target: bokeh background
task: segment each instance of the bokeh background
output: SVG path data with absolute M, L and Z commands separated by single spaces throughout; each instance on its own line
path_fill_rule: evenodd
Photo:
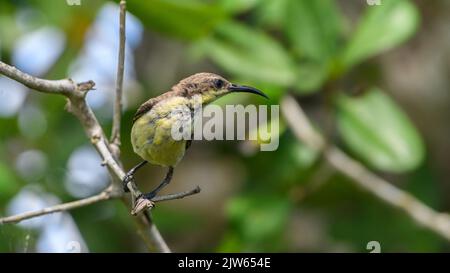
M 450 210 L 450 92 L 450 0 L 381 0 L 381 6 L 372 6 L 362 0 L 342 1 L 320 0 L 182 0 L 129 0 L 128 5 L 122 158 L 129 169 L 141 159 L 132 152 L 128 137 L 134 112 L 140 103 L 167 90 L 184 76 L 203 71 L 216 72 L 234 81 L 254 86 L 265 91 L 272 98 L 268 103 L 252 96 L 230 96 L 217 101 L 218 105 L 258 103 L 277 104 L 286 92 L 294 95 L 327 139 L 380 175 L 440 212 Z M 327 166 L 316 152 L 297 141 L 285 123 L 280 120 L 280 147 L 275 152 L 260 152 L 255 143 L 243 141 L 195 142 L 175 172 L 174 180 L 163 192 L 178 192 L 200 185 L 203 191 L 196 196 L 159 204 L 153 211 L 154 219 L 173 251 L 214 252 L 280 252 L 368 252 L 366 246 L 369 241 L 379 241 L 382 252 L 441 252 L 450 250 L 449 242 L 416 224 L 410 218 L 356 187 L 345 177 Z M 108 186 L 109 178 L 97 154 L 89 144 L 78 121 L 64 110 L 65 100 L 61 97 L 40 94 L 0 75 L 0 216 L 8 215 L 93 195 Z M 118 42 L 118 2 L 95 0 L 80 0 L 80 5 L 68 5 L 73 1 L 1 0 L 0 5 L 0 59 L 36 76 L 53 79 L 69 77 L 79 81 L 93 79 L 98 89 L 89 93 L 87 99 L 106 131 L 110 131 Z M 139 252 L 145 250 L 125 207 L 118 201 L 109 201 L 71 211 L 38 218 L 15 225 L 0 225 L 0 252 L 68 252 L 80 245 L 83 252 Z M 137 175 L 138 184 L 143 191 L 152 189 L 164 175 L 164 169 L 148 166 Z

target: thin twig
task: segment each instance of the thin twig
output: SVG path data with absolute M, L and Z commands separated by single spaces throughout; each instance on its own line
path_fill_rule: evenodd
M 151 201 L 155 202 L 159 202 L 177 199 L 181 199 L 185 197 L 199 193 L 200 193 L 201 190 L 199 186 L 197 186 L 197 187 L 191 190 L 173 194 L 169 194 L 160 196 L 157 196 L 151 199 Z
M 53 213 L 57 212 L 66 211 L 77 208 L 85 206 L 110 199 L 111 195 L 106 191 L 104 191 L 97 195 L 75 201 L 70 202 L 53 206 L 30 212 L 27 212 L 7 217 L 0 218 L 0 224 L 13 223 L 17 223 L 24 220 L 36 217 Z
M 180 199 L 200 192 L 200 188 L 198 185 L 196 188 L 191 190 L 174 194 L 170 194 L 161 196 L 157 196 L 149 200 L 145 196 L 141 195 L 138 196 L 133 202 L 134 206 L 131 212 L 132 215 L 138 215 L 140 212 L 149 210 L 153 208 L 155 204 L 155 202 L 167 201 L 169 200 Z M 131 184 L 135 184 L 133 183 L 128 183 Z
M 117 70 L 116 82 L 115 99 L 113 115 L 112 131 L 111 138 L 111 143 L 113 147 L 115 156 L 118 157 L 120 151 L 119 147 L 121 143 L 120 138 L 121 119 L 123 86 L 124 71 L 125 53 L 125 45 L 126 35 L 125 31 L 126 27 L 126 0 L 121 0 L 120 3 L 119 36 L 119 48 Z
M 334 146 L 326 146 L 324 138 L 313 128 L 306 115 L 294 98 L 288 95 L 283 98 L 281 104 L 282 112 L 290 127 L 298 139 L 313 148 L 317 149 L 322 152 L 324 157 L 332 167 L 351 178 L 354 183 L 371 193 L 376 197 L 390 205 L 404 212 L 417 224 L 430 230 L 449 241 L 450 241 L 450 217 L 448 214 L 435 211 L 410 194 L 394 186 L 390 183 L 373 173 L 360 163 L 353 159 L 338 148 Z

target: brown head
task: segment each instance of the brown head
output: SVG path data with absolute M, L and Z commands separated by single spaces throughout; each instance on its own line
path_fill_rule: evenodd
M 134 122 L 147 112 L 151 110 L 158 102 L 171 97 L 175 95 L 179 95 L 191 98 L 192 97 L 197 95 L 201 97 L 203 105 L 209 103 L 224 95 L 235 92 L 244 92 L 256 94 L 268 98 L 264 93 L 252 87 L 234 84 L 231 83 L 222 77 L 212 73 L 197 73 L 182 80 L 172 88 L 171 92 L 167 92 L 157 97 L 150 99 L 142 104 L 134 115 L 133 122 Z
M 234 84 L 231 83 L 227 80 L 221 76 L 216 74 L 210 73 L 198 73 L 181 80 L 179 83 L 172 87 L 172 90 L 185 96 L 190 97 L 197 95 L 201 96 L 203 103 L 207 103 L 211 102 L 220 97 L 227 94 L 235 92 L 244 92 L 256 94 L 268 98 L 265 94 L 259 90 L 252 87 Z

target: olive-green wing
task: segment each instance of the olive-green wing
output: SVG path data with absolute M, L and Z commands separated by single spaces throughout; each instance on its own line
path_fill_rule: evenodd
M 154 105 L 155 105 L 162 100 L 163 100 L 175 95 L 173 91 L 169 91 L 169 92 L 164 93 L 158 97 L 152 98 L 143 103 L 138 109 L 135 114 L 133 118 L 133 123 L 143 115 L 152 109 Z
M 151 98 L 141 105 L 136 112 L 133 118 L 133 123 L 143 115 L 152 109 L 152 108 L 156 103 L 156 98 Z

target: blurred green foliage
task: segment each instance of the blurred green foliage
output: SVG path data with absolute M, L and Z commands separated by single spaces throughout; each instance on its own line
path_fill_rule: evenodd
M 201 37 L 208 34 L 214 26 L 224 18 L 225 13 L 215 4 L 207 4 L 201 1 L 193 0 L 186 1 L 168 0 L 154 0 L 150 1 L 129 1 L 128 6 L 128 10 L 140 18 L 145 25 L 162 33 L 182 39 L 191 40 Z
M 424 146 L 418 133 L 406 116 L 387 95 L 384 94 L 381 90 L 374 88 L 365 93 L 362 97 L 353 98 L 342 95 L 338 102 L 338 126 L 344 141 L 355 153 L 360 155 L 370 165 L 381 170 L 393 172 L 403 172 L 415 169 L 422 163 L 424 156 Z
M 389 49 L 401 43 L 411 36 L 416 31 L 419 19 L 417 11 L 413 4 L 408 1 L 387 1 L 384 4 L 368 10 L 359 23 L 358 27 L 349 42 L 343 54 L 342 63 L 345 67 L 349 67 L 358 63 L 369 57 L 373 56 Z
M 436 187 L 428 166 L 424 164 L 425 148 L 420 135 L 402 109 L 383 90 L 369 85 L 360 96 L 350 95 L 365 78 L 353 73 L 372 61 L 373 57 L 401 45 L 415 33 L 419 24 L 419 12 L 410 0 L 389 0 L 378 6 L 364 6 L 358 20 L 352 23 L 340 9 L 336 0 L 224 0 L 210 1 L 188 0 L 157 0 L 145 1 L 129 0 L 127 9 L 139 19 L 149 32 L 154 31 L 170 40 L 181 40 L 197 61 L 208 59 L 234 80 L 260 87 L 271 97 L 270 103 L 277 104 L 282 95 L 290 91 L 303 100 L 318 95 L 332 102 L 328 112 L 337 113 L 332 118 L 338 129 L 338 136 L 330 141 L 338 142 L 342 140 L 345 148 L 375 171 L 411 175 L 413 181 L 404 186 L 433 206 L 439 207 L 439 194 L 432 189 Z M 366 252 L 365 244 L 372 240 L 382 241 L 382 251 L 438 251 L 443 242 L 427 231 L 420 229 L 409 219 L 355 188 L 342 176 L 334 174 L 325 179 L 326 184 L 301 202 L 295 197 L 297 192 L 303 192 L 321 170 L 321 157 L 296 140 L 289 130 L 281 130 L 280 146 L 277 151 L 252 155 L 235 155 L 239 152 L 228 143 L 217 144 L 217 156 L 232 154 L 247 172 L 244 185 L 238 194 L 227 202 L 225 212 L 227 221 L 216 242 L 207 247 L 206 251 L 326 251 L 332 249 L 327 245 L 305 248 L 294 246 L 285 237 L 292 218 L 301 209 L 311 209 L 329 220 L 324 235 L 332 242 L 345 242 L 345 250 Z M 26 146 L 38 148 L 49 152 L 51 169 L 45 181 L 37 181 L 63 199 L 70 199 L 59 181 L 63 176 L 63 167 L 72 150 L 86 142 L 81 129 L 70 115 L 61 111 L 64 103 L 57 98 L 36 96 L 34 100 L 41 104 L 50 128 L 47 136 L 32 140 L 20 137 L 14 119 L 0 119 L 0 128 L 11 128 L 0 132 L 1 141 L 16 137 Z M 55 76 L 64 76 L 76 52 L 80 50 L 83 35 L 103 1 L 85 1 L 81 7 L 71 7 L 61 4 L 55 6 L 39 1 L 31 1 L 25 5 L 22 1 L 2 2 L 5 11 L 0 11 L 0 29 L 6 43 L 2 50 L 7 54 L 13 47 L 11 41 L 17 38 L 10 30 L 14 27 L 14 12 L 24 6 L 43 11 L 50 19 L 44 24 L 59 25 L 74 42 L 68 42 L 73 51 L 67 50 L 49 74 Z M 92 251 L 118 251 L 135 250 L 127 238 L 134 233 L 124 210 L 117 207 L 119 222 L 114 219 L 99 220 L 100 225 L 91 225 L 91 219 L 102 210 L 100 205 L 91 208 L 84 208 L 73 213 Z M 156 222 L 171 236 L 199 229 L 207 222 L 201 216 L 164 207 L 159 211 L 155 211 Z M 2 207 L 19 189 L 20 179 L 11 169 L 4 148 L 0 146 L 2 153 L 0 167 L 0 203 Z M 130 162 L 136 161 L 128 144 L 124 143 L 123 157 Z M 0 251 L 8 251 L 8 241 L 0 234 Z M 111 120 L 102 117 L 101 122 L 109 126 Z M 287 236 L 301 236 L 302 229 Z M 123 135 L 127 135 L 130 126 L 125 124 Z M 341 85 L 350 76 L 351 85 Z M 133 114 L 131 109 L 125 115 L 125 120 Z M 81 19 L 82 24 L 75 23 L 74 18 Z

